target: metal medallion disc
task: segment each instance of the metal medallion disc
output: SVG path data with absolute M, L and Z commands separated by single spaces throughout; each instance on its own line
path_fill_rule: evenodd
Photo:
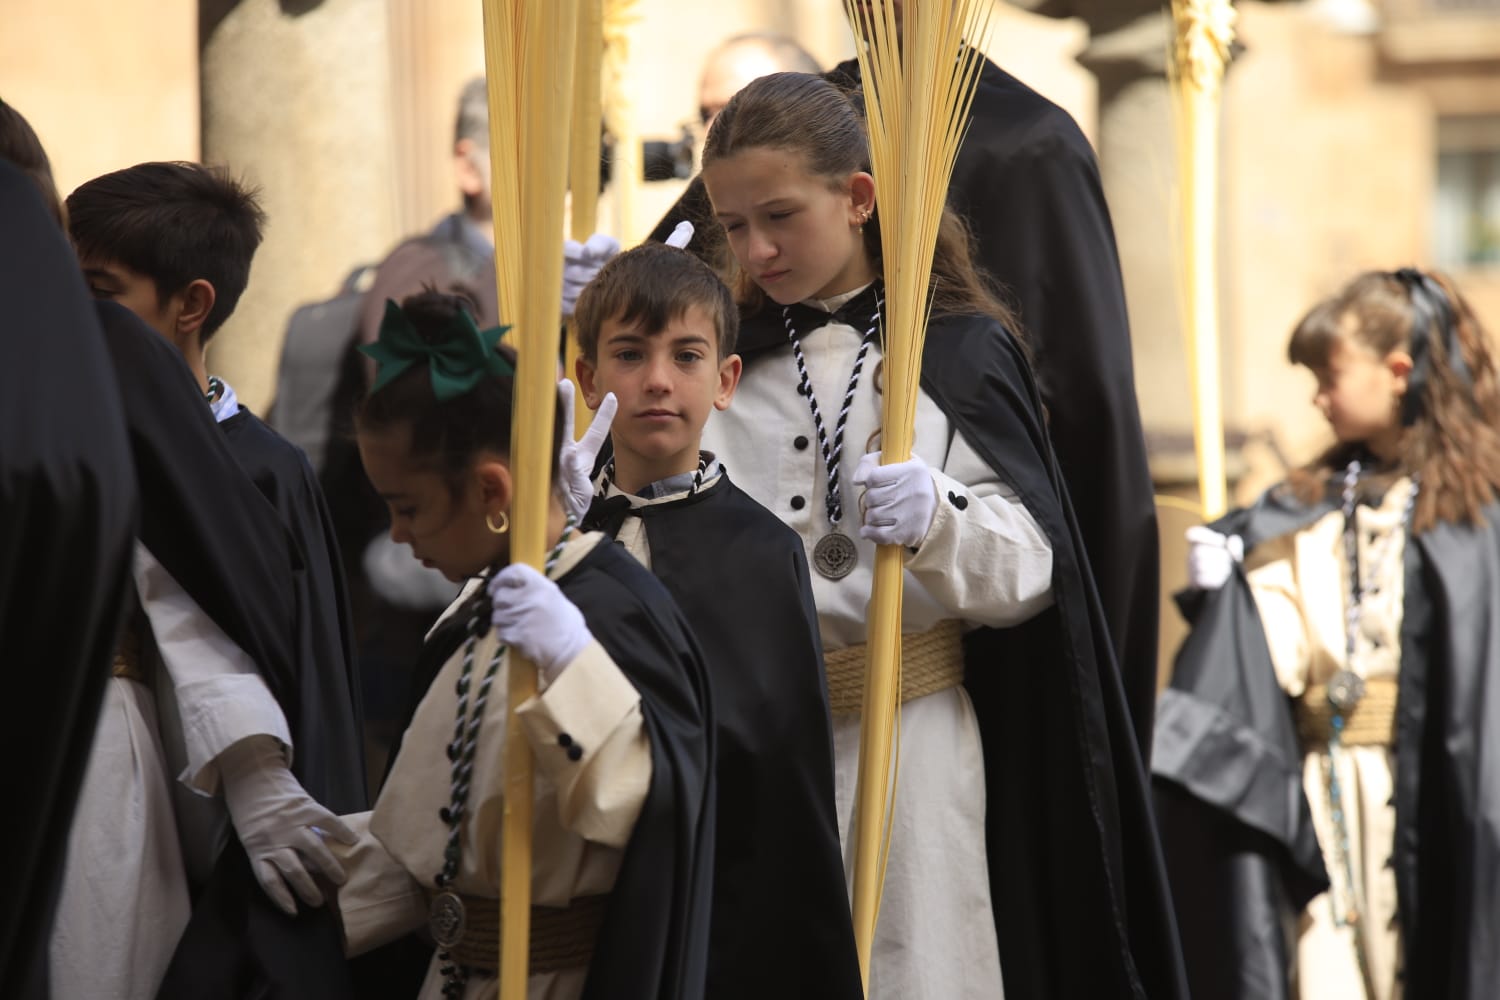
M 446 891 L 433 898 L 429 910 L 429 928 L 436 943 L 444 948 L 451 948 L 463 940 L 466 923 L 466 914 L 464 905 L 460 897 L 454 892 Z
M 853 541 L 846 535 L 835 532 L 821 537 L 813 549 L 813 562 L 815 570 L 823 577 L 833 580 L 841 579 L 849 574 L 857 564 L 857 551 Z
M 1349 670 L 1343 669 L 1336 673 L 1327 685 L 1327 697 L 1332 706 L 1341 713 L 1347 715 L 1354 709 L 1365 693 L 1365 682 L 1360 676 Z

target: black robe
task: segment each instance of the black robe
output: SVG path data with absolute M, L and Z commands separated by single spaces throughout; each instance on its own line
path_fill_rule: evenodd
M 318 801 L 339 815 L 367 809 L 359 680 L 355 662 L 347 590 L 327 503 L 315 475 L 302 451 L 278 434 L 242 405 L 236 414 L 219 423 L 236 460 L 281 517 L 303 557 L 303 567 L 291 581 L 297 606 L 297 651 L 302 697 L 323 706 L 319 716 L 293 734 L 297 753 L 316 740 L 317 752 L 299 777 Z
M 1105 619 L 1143 757 L 1148 749 L 1156 691 L 1159 596 L 1157 527 L 1152 484 L 1136 397 L 1128 320 L 1114 235 L 1094 153 L 1073 119 L 1063 110 L 987 60 L 982 65 L 968 132 L 958 154 L 948 200 L 974 233 L 976 261 L 1018 311 L 1034 355 L 1036 377 L 1058 463 L 1070 497 Z M 650 236 L 663 241 L 681 219 L 692 219 L 700 232 L 692 249 L 716 249 L 718 228 L 701 181 L 696 180 Z M 860 87 L 858 63 L 851 60 L 837 66 L 826 78 L 850 90 Z
M 141 541 L 236 645 L 252 658 L 285 716 L 294 742 L 291 770 L 311 796 L 321 801 L 363 788 L 363 770 L 345 768 L 348 701 L 330 700 L 300 652 L 301 614 L 296 581 L 306 572 L 303 552 L 276 511 L 244 473 L 177 351 L 127 310 L 112 303 L 97 304 L 116 365 L 127 414 L 142 499 Z M 325 908 L 304 908 L 295 919 L 282 914 L 262 891 L 236 838 L 231 837 L 206 885 L 194 897 L 192 915 L 158 993 L 162 998 L 336 996 L 348 991 L 336 920 Z
M 832 733 L 819 632 L 804 549 L 795 532 L 733 484 L 726 473 L 710 486 L 681 500 L 636 507 L 629 513 L 643 519 L 654 573 L 680 607 L 702 646 L 713 692 L 717 732 L 718 803 L 708 993 L 715 1000 L 751 1000 L 771 996 L 829 999 L 863 997 L 835 812 Z M 605 517 L 607 507 L 629 504 L 625 497 L 595 503 L 607 534 L 617 534 L 620 520 Z
M 30 179 L 0 159 L 0 360 L 0 641 L 9 664 L 5 698 L 18 717 L 0 733 L 0 759 L 7 761 L 1 795 L 10 819 L 0 832 L 0 857 L 7 859 L 6 889 L 0 911 L 0 996 L 29 1000 L 47 997 L 48 946 L 74 809 L 90 752 L 95 723 L 129 592 L 138 503 L 122 405 L 95 312 L 68 243 Z
M 715 840 L 714 713 L 709 678 L 691 628 L 660 582 L 623 550 L 603 539 L 556 583 L 583 614 L 589 630 L 639 692 L 652 756 L 652 773 L 647 798 L 627 846 L 595 948 L 583 994 L 584 1000 L 699 1000 L 705 993 Z M 455 611 L 430 635 L 417 671 L 430 682 L 466 640 L 474 603 L 489 603 L 482 586 L 464 607 Z M 408 940 L 404 970 L 397 959 L 386 969 L 395 978 L 414 976 L 417 956 L 424 968 L 431 949 L 413 948 Z M 394 990 L 380 990 L 379 996 L 397 996 Z
M 1153 766 L 1160 819 L 1195 994 L 1216 997 L 1289 997 L 1294 916 L 1328 884 L 1301 780 L 1301 750 L 1296 743 L 1291 706 L 1276 681 L 1258 612 L 1243 573 L 1236 571 L 1222 589 L 1183 602 L 1195 625 L 1179 655 L 1171 687 L 1163 695 Z M 1396 731 L 1395 792 L 1396 826 L 1392 862 L 1396 874 L 1406 996 L 1475 999 L 1492 996 L 1500 975 L 1500 927 L 1500 633 L 1500 506 L 1491 505 L 1480 526 L 1440 524 L 1407 543 Z M 1334 508 L 1331 502 L 1303 506 L 1279 489 L 1214 524 L 1216 530 L 1244 537 L 1247 547 L 1310 524 Z
M 986 824 L 991 892 L 1006 993 L 1011 996 L 1060 998 L 1143 997 L 1166 1000 L 1186 996 L 1178 939 L 1140 756 L 1106 625 L 1083 558 L 1077 528 L 1041 415 L 1041 404 L 1029 365 L 1016 341 L 988 317 L 934 317 L 927 330 L 920 385 L 971 447 L 1012 488 L 1052 545 L 1054 605 L 1018 627 L 974 630 L 965 636 L 966 684 L 981 731 L 988 797 Z M 780 317 L 765 311 L 743 318 L 739 345 L 748 376 L 757 355 L 786 342 Z

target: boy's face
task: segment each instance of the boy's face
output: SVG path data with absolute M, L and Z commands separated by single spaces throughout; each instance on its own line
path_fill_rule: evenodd
M 618 461 L 630 459 L 651 482 L 694 469 L 697 465 L 701 432 L 712 410 L 728 408 L 739 379 L 741 363 L 737 355 L 719 360 L 717 330 L 708 311 L 694 304 L 660 331 L 646 332 L 637 325 L 626 326 L 616 316 L 602 323 L 595 359 L 579 358 L 576 373 L 590 408 L 597 408 L 605 393 L 614 392 L 620 406 L 610 431 Z
M 179 297 L 160 298 L 155 282 L 149 277 L 112 260 L 88 257 L 81 260 L 82 269 L 90 293 L 95 299 L 116 302 L 133 312 L 148 325 L 170 339 L 174 339 L 177 316 L 181 309 Z

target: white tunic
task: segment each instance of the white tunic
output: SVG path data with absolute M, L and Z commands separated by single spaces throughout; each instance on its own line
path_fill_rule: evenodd
M 1353 1000 L 1399 1000 L 1404 995 L 1398 971 L 1401 943 L 1395 873 L 1391 864 L 1396 826 L 1394 799 L 1394 747 L 1362 745 L 1342 747 L 1334 763 L 1342 790 L 1349 855 L 1348 869 L 1338 848 L 1344 839 L 1333 817 L 1327 771 L 1331 761 L 1326 747 L 1305 747 L 1303 780 L 1317 836 L 1334 890 L 1315 897 L 1299 917 L 1295 977 L 1300 998 L 1338 997 Z M 1292 697 L 1301 697 L 1311 684 L 1325 684 L 1348 664 L 1345 613 L 1349 580 L 1342 511 L 1333 511 L 1300 531 L 1260 545 L 1249 557 L 1247 572 L 1281 687 Z M 1378 508 L 1359 506 L 1356 515 L 1361 570 L 1364 582 L 1355 659 L 1350 669 L 1363 678 L 1389 680 L 1398 677 L 1404 604 L 1403 519 L 1411 480 L 1403 479 L 1389 490 Z M 1335 917 L 1350 906 L 1351 893 L 1362 917 L 1353 925 Z M 1374 991 L 1367 991 L 1360 964 L 1361 949 Z
M 652 762 L 637 691 L 597 642 L 591 642 L 548 688 L 516 709 L 535 754 L 532 901 L 538 905 L 565 907 L 573 898 L 606 893 L 613 887 L 627 842 L 647 796 Z M 415 713 L 374 811 L 345 818 L 361 837 L 352 848 L 329 842 L 345 865 L 348 881 L 336 893 L 348 953 L 354 956 L 424 926 L 449 833 L 438 812 L 449 803 L 451 766 L 444 749 L 453 737 L 457 706 L 455 687 L 463 662 L 462 645 L 441 669 Z M 462 856 L 453 888 L 465 895 L 498 898 L 504 781 L 501 751 L 507 726 L 508 651 L 502 657 L 485 707 L 461 839 Z M 566 1000 L 581 994 L 587 969 L 530 976 L 528 1000 Z M 562 576 L 604 538 L 593 532 L 569 543 L 551 575 Z M 476 692 L 497 643 L 493 630 L 475 644 L 471 690 Z M 495 979 L 476 974 L 462 995 L 469 1000 L 496 997 Z M 419 996 L 435 1000 L 442 995 L 443 982 L 435 956 Z M 570 758 L 557 738 L 564 733 L 584 751 L 578 760 Z
M 984 831 L 986 796 L 981 746 L 974 710 L 961 686 L 907 702 L 900 718 L 900 763 L 888 866 L 872 961 L 870 997 L 882 1000 L 990 1000 L 1003 994 L 989 889 Z M 925 632 L 946 619 L 961 619 L 966 627 L 1014 625 L 1030 618 L 1051 604 L 1051 545 L 1012 492 L 953 429 L 941 409 L 923 393 L 918 404 L 913 451 L 933 468 L 938 512 L 925 540 L 907 563 L 903 602 L 903 631 Z M 701 446 L 715 453 L 738 485 L 801 535 L 811 564 L 815 545 L 831 529 L 825 511 L 826 473 L 807 399 L 798 394 L 795 362 L 789 346 L 769 352 L 748 365 L 731 408 L 710 417 Z M 859 562 L 841 581 L 812 576 L 822 638 L 827 651 L 866 642 L 866 615 L 873 579 L 874 545 L 858 537 L 859 496 L 851 480 L 862 453 L 877 448 L 882 403 L 872 381 L 880 355 L 878 344 L 871 346 L 848 418 L 840 471 L 845 515 L 839 529 L 854 541 Z M 832 322 L 815 331 L 798 332 L 813 389 L 832 436 L 863 331 Z M 860 730 L 857 716 L 834 718 L 836 799 L 848 870 Z M 851 296 L 844 296 L 819 306 L 831 311 Z M 1013 664 L 1016 669 L 1047 667 L 1043 664 Z
M 240 739 L 265 734 L 291 745 L 285 717 L 248 657 L 213 622 L 143 545 L 136 543 L 134 580 L 160 659 L 153 682 L 158 694 L 132 679 L 112 678 L 107 687 L 70 833 L 64 877 L 50 944 L 50 973 L 53 996 L 81 1000 L 148 1000 L 154 996 L 190 915 L 187 873 L 172 798 L 174 783 L 205 802 L 220 786 L 215 758 Z M 168 705 L 179 724 L 157 723 L 157 699 Z M 163 740 L 180 749 L 181 768 L 169 767 Z M 186 850 L 208 855 L 218 846 L 187 839 Z

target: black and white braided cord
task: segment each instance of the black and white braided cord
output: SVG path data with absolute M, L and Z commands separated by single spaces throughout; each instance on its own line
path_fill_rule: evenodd
M 469 795 L 480 730 L 488 697 L 501 660 L 507 646 L 497 643 L 476 693 L 471 710 L 468 699 L 472 680 L 474 653 L 478 638 L 487 630 L 490 603 L 483 599 L 474 601 L 460 673 L 456 685 L 457 701 L 454 736 L 445 749 L 450 762 L 450 799 L 448 805 L 440 810 L 439 816 L 449 829 L 442 869 L 433 881 L 439 890 L 448 890 L 457 874 L 462 852 L 460 833 Z M 446 950 L 439 950 L 440 971 L 444 978 L 443 996 L 450 999 L 461 996 L 468 977 L 468 969 L 454 961 Z M 550 576 L 574 527 L 575 521 L 570 516 L 561 537 L 547 557 L 544 573 Z
M 836 526 L 841 520 L 843 511 L 839 470 L 843 448 L 845 428 L 868 351 L 878 331 L 884 300 L 877 294 L 875 309 L 857 352 L 846 391 L 835 424 L 835 430 L 831 443 L 813 388 L 798 335 L 788 307 L 783 307 L 783 317 L 799 377 L 799 391 L 807 398 L 827 474 L 827 490 L 825 501 L 829 523 Z

